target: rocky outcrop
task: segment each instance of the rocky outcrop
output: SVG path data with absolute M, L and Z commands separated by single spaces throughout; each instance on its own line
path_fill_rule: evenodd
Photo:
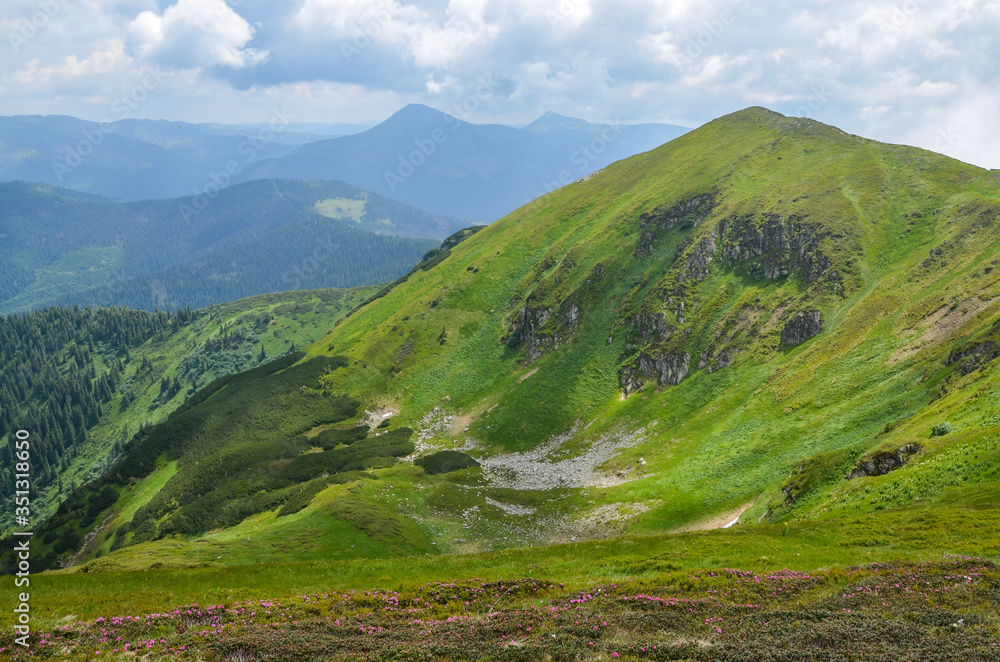
M 667 340 L 676 331 L 675 327 L 667 323 L 665 313 L 660 312 L 653 315 L 648 315 L 641 312 L 636 318 L 635 331 L 644 343 Z M 626 348 L 627 351 L 634 349 L 634 344 Z
M 699 282 L 707 278 L 710 272 L 710 266 L 717 249 L 718 234 L 713 230 L 695 244 L 694 248 L 689 255 L 686 263 L 687 269 L 679 273 L 677 277 L 678 282 L 682 283 L 690 277 Z
M 958 364 L 957 370 L 963 375 L 967 375 L 977 369 L 984 370 L 986 366 L 1000 355 L 1000 348 L 992 341 L 987 341 L 963 347 L 963 349 L 951 352 L 946 361 L 947 366 Z
M 699 362 L 696 369 L 699 370 L 707 368 L 710 374 L 730 366 L 739 349 L 731 347 L 727 347 L 716 353 L 713 348 L 709 348 L 701 352 L 699 358 Z
M 732 217 L 719 223 L 719 233 L 722 243 L 722 258 L 727 267 L 743 269 L 751 278 L 771 280 L 799 273 L 808 285 L 817 282 L 825 273 L 830 280 L 839 282 L 839 274 L 830 271 L 832 263 L 819 249 L 820 240 L 833 235 L 817 232 L 815 226 L 804 223 L 802 218 L 794 215 L 786 218 L 768 213 L 760 219 L 748 217 Z
M 847 476 L 847 480 L 869 476 L 881 476 L 900 468 L 905 465 L 910 456 L 918 452 L 922 447 L 916 443 L 909 443 L 894 451 L 881 451 L 862 459 L 859 463 Z
M 551 307 L 531 308 L 526 304 L 519 311 L 515 329 L 511 338 L 516 338 L 519 342 L 524 344 L 528 362 L 532 362 L 541 356 L 551 344 L 551 338 L 544 336 L 541 331 L 551 315 L 552 311 Z
M 657 355 L 641 353 L 634 365 L 622 367 L 619 374 L 620 384 L 623 392 L 627 395 L 639 389 L 643 382 L 638 378 L 655 379 L 659 385 L 677 385 L 688 376 L 690 365 L 690 354 L 684 353 Z
M 511 349 L 524 347 L 527 364 L 535 361 L 545 353 L 554 350 L 573 339 L 588 313 L 587 302 L 594 301 L 602 294 L 607 268 L 600 262 L 590 269 L 586 277 L 577 289 L 558 298 L 553 295 L 565 281 L 571 279 L 578 266 L 568 257 L 563 260 L 558 270 L 546 280 L 536 284 L 533 292 L 513 297 L 510 304 L 512 310 L 517 310 L 516 318 L 512 321 L 506 344 Z M 554 261 L 549 266 L 556 266 Z
M 669 207 L 661 207 L 642 214 L 639 219 L 640 234 L 635 253 L 636 257 L 640 258 L 654 250 L 658 233 L 678 227 L 686 230 L 696 226 L 709 216 L 715 205 L 715 194 L 706 193 L 695 196 Z
M 786 321 L 781 333 L 782 344 L 791 347 L 797 346 L 818 335 L 822 330 L 822 319 L 820 311 L 816 309 L 807 309 L 796 313 Z

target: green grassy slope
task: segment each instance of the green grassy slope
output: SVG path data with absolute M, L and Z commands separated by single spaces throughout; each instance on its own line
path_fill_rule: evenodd
M 344 430 L 392 416 L 389 430 L 414 429 L 415 457 L 459 447 L 484 465 L 440 474 L 403 462 L 375 464 L 348 482 L 312 485 L 296 502 L 284 491 L 243 511 L 245 495 L 220 493 L 207 519 L 225 526 L 177 528 L 189 505 L 166 496 L 195 475 L 195 455 L 179 455 L 177 472 L 152 499 L 156 517 L 141 539 L 82 567 L 107 570 L 203 563 L 232 564 L 432 551 L 473 552 L 618 535 L 855 517 L 864 519 L 929 509 L 945 517 L 971 507 L 991 514 L 1000 499 L 994 327 L 1000 316 L 1000 273 L 996 272 L 1000 176 L 918 149 L 875 143 L 824 125 L 755 108 L 719 119 L 651 152 L 628 159 L 538 200 L 448 249 L 339 323 L 295 368 L 301 394 L 288 407 L 306 407 L 310 398 L 354 397 L 358 410 L 332 425 Z M 298 462 L 322 450 L 313 443 L 236 470 L 231 480 L 259 488 L 270 462 Z M 80 561 L 110 550 L 110 527 Z M 303 420 L 300 431 L 312 440 L 330 426 Z M 393 535 L 419 541 L 418 549 L 392 548 Z M 238 395 L 238 390 L 200 404 L 206 412 Z M 120 523 L 128 496 L 104 515 Z M 336 357 L 348 358 L 337 370 L 313 370 Z M 293 518 L 280 514 L 286 502 L 304 505 Z M 881 528 L 870 544 L 883 544 L 892 534 Z M 279 443 L 287 434 L 273 430 L 264 442 Z M 949 432 L 932 437 L 932 428 L 947 421 Z M 169 456 L 155 471 L 170 471 Z M 307 486 L 321 474 L 300 476 Z
M 994 561 L 954 553 L 995 555 L 999 551 L 995 511 L 933 512 L 857 518 L 672 535 L 654 535 L 480 554 L 398 559 L 365 559 L 259 564 L 249 576 L 245 567 L 218 567 L 212 560 L 197 568 L 151 569 L 140 572 L 55 572 L 33 577 L 33 630 L 38 654 L 86 659 L 134 660 L 136 647 L 152 657 L 218 660 L 252 656 L 258 659 L 512 659 L 680 659 L 703 660 L 794 659 L 938 659 L 993 660 L 998 640 L 996 592 L 1000 578 Z M 12 647 L 11 615 L 4 615 L 0 654 Z M 873 536 L 888 535 L 894 540 L 888 545 L 870 544 Z
M 446 446 L 476 440 L 474 455 L 493 456 L 525 449 L 572 430 L 556 451 L 572 455 L 622 431 L 645 431 L 602 468 L 618 485 L 571 490 L 566 499 L 578 521 L 612 504 L 641 504 L 644 514 L 627 522 L 632 531 L 660 531 L 745 511 L 740 523 L 871 512 L 920 502 L 994 504 L 998 501 L 997 402 L 990 399 L 996 374 L 989 362 L 1000 284 L 996 267 L 1000 176 L 923 150 L 875 143 L 820 124 L 753 109 L 722 118 L 656 150 L 615 164 L 588 180 L 568 186 L 529 205 L 456 247 L 447 259 L 354 315 L 310 351 L 314 355 L 332 351 L 358 360 L 366 369 L 332 374 L 325 384 L 385 403 L 403 424 L 418 425 L 435 408 L 463 424 L 439 427 L 428 443 Z M 911 443 L 920 449 L 900 456 L 907 467 L 883 476 L 845 477 L 865 461 L 890 455 Z M 818 336 L 808 339 L 809 327 L 789 320 L 815 309 L 822 321 Z M 931 439 L 933 425 L 950 421 L 952 433 Z

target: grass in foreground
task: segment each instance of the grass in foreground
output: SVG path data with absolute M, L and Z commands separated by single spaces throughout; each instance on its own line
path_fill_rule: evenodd
M 802 637 L 834 643 L 876 641 L 880 636 L 923 647 L 952 636 L 941 651 L 965 651 L 966 659 L 977 659 L 977 646 L 997 645 L 997 562 L 1000 558 L 1000 508 L 939 508 L 887 510 L 875 515 L 672 535 L 643 536 L 483 554 L 305 562 L 100 573 L 79 570 L 47 573 L 31 577 L 33 627 L 60 637 L 59 645 L 47 647 L 45 655 L 68 653 L 72 659 L 108 658 L 109 642 L 135 643 L 156 638 L 152 659 L 175 652 L 193 659 L 282 659 L 277 653 L 300 650 L 301 658 L 378 655 L 412 647 L 412 659 L 470 659 L 482 653 L 499 659 L 600 659 L 601 655 L 638 656 L 645 644 L 656 645 L 658 659 L 754 659 L 760 651 L 800 646 Z M 484 583 L 511 586 L 538 580 L 540 603 L 533 592 L 500 601 L 450 599 L 433 608 L 413 602 L 418 595 L 428 595 L 427 583 L 461 584 L 475 578 L 480 584 L 462 584 L 465 594 Z M 575 632 L 566 610 L 551 612 L 550 606 L 585 605 L 587 622 L 601 617 L 615 627 L 581 644 L 576 634 L 563 646 L 560 631 Z M 771 583 L 802 575 L 804 584 L 762 595 L 732 592 L 761 587 L 725 569 L 738 568 Z M 881 605 L 864 586 L 897 584 L 897 575 L 910 583 L 928 581 L 916 592 L 896 591 Z M 413 627 L 416 620 L 433 621 L 446 638 L 444 648 L 430 648 Z M 964 560 L 960 573 L 941 561 L 948 553 L 984 558 L 973 563 L 980 575 L 971 583 L 955 576 L 972 577 Z M 570 594 L 613 584 L 619 586 L 596 602 L 566 603 Z M 206 610 L 208 605 L 235 605 L 257 616 L 232 622 L 224 609 Z M 526 623 L 529 616 L 547 619 L 529 633 L 507 632 L 516 623 Z M 115 635 L 102 642 L 97 634 L 116 618 Z M 722 634 L 705 627 L 706 619 L 723 617 Z M 385 608 L 396 594 L 400 601 L 419 611 Z M 956 633 L 947 628 L 960 617 L 969 628 Z M 262 601 L 281 603 L 284 608 L 267 613 Z M 691 601 L 692 612 L 677 611 L 678 600 Z M 369 639 L 360 638 L 362 625 L 377 630 Z M 10 615 L 3 614 L 3 631 L 9 639 Z M 460 640 L 457 622 L 469 626 Z M 871 567 L 845 572 L 844 565 Z M 162 614 L 146 624 L 145 614 Z
M 996 595 L 1000 588 L 1000 566 L 975 557 L 952 557 L 932 563 L 875 564 L 815 573 L 782 570 L 759 573 L 728 568 L 715 571 L 673 570 L 650 579 L 569 585 L 533 578 L 436 582 L 399 590 L 336 590 L 281 599 L 189 604 L 160 612 L 70 622 L 35 637 L 32 652 L 15 651 L 10 633 L 0 638 L 0 656 L 116 660 L 176 658 L 194 660 L 643 660 L 994 660 L 1000 651 Z

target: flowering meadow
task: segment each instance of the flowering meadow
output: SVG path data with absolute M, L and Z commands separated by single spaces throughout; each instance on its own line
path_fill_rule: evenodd
M 812 573 L 783 570 L 762 574 L 734 569 L 671 572 L 655 579 L 575 587 L 538 579 L 433 583 L 398 590 L 344 591 L 274 600 L 249 600 L 217 605 L 189 604 L 157 613 L 116 615 L 63 625 L 32 637 L 32 649 L 23 651 L 6 632 L 0 640 L 0 659 L 144 660 L 164 659 L 237 661 L 258 660 L 832 660 L 1000 660 L 1000 565 L 974 557 L 950 557 L 935 563 L 876 564 Z

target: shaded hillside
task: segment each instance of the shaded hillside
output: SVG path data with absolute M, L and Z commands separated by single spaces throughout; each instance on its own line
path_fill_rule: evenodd
M 211 199 L 204 196 L 122 203 L 29 183 L 0 184 L 0 231 L 5 237 L 0 252 L 0 312 L 14 312 L 53 304 L 122 305 L 145 309 L 199 307 L 261 293 L 334 286 L 349 287 L 387 282 L 407 271 L 437 242 L 389 235 L 447 236 L 458 224 L 347 185 L 343 183 L 256 182 L 225 189 Z

